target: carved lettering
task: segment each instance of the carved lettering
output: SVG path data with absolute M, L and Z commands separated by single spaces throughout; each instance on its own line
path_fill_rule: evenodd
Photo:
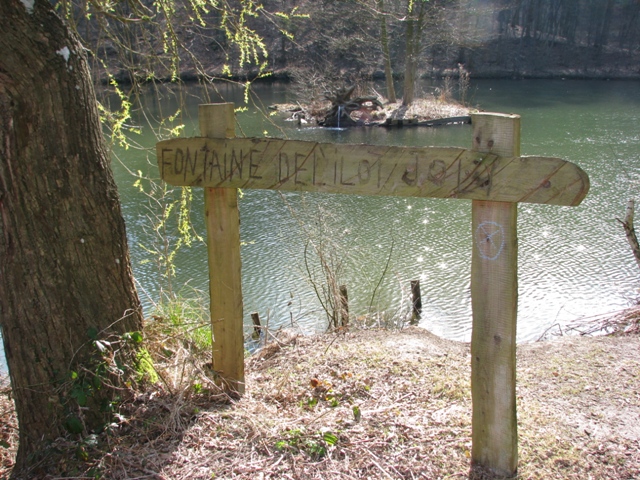
M 259 165 L 255 163 L 254 164 L 254 159 L 253 155 L 254 153 L 258 154 L 262 153 L 260 151 L 253 149 L 250 150 L 249 159 L 249 178 L 252 179 L 262 179 L 262 176 L 256 175 L 256 171 L 257 171 Z
M 203 181 L 207 182 L 207 171 L 209 164 L 210 160 L 209 159 L 209 150 L 206 144 L 199 150 L 204 153 L 203 164 L 202 168 L 203 174 Z
M 301 164 L 299 166 L 298 163 L 299 158 L 306 159 L 307 156 L 296 152 L 294 155 L 294 161 L 295 175 L 294 182 L 295 184 L 306 185 L 306 183 L 300 180 L 299 181 L 298 174 L 301 172 L 307 171 L 307 169 L 302 167 L 306 162 L 306 160 L 303 160 Z
M 350 185 L 348 186 L 356 185 L 352 182 L 346 182 L 344 179 L 344 157 L 341 158 L 340 171 L 340 184 L 343 185 Z
M 161 152 L 162 175 L 163 179 L 165 175 L 165 166 L 170 165 L 173 163 L 165 159 L 165 153 L 171 152 L 174 150 L 172 149 L 162 149 Z
M 212 157 L 207 161 L 207 156 L 205 153 L 205 164 L 204 168 L 205 178 L 207 175 L 207 168 L 209 171 L 209 181 L 212 181 L 212 179 L 214 168 L 217 169 L 219 181 L 223 181 L 224 177 L 224 173 L 221 169 L 221 165 L 219 159 L 218 152 L 214 150 L 214 151 L 210 152 Z
M 313 154 L 313 174 L 312 181 L 313 185 L 323 186 L 327 184 L 318 180 L 318 175 L 325 171 L 327 166 L 328 162 L 324 155 L 324 153 L 321 148 L 315 148 Z M 320 156 L 315 152 L 319 150 Z
M 428 175 L 428 179 L 433 183 L 439 186 L 443 184 L 445 177 L 447 168 L 445 162 L 441 160 L 434 160 L 429 167 Z
M 208 168 L 210 171 L 210 163 L 211 161 L 209 157 L 209 153 L 210 153 L 206 145 L 200 149 L 204 152 L 203 167 L 203 179 L 205 182 L 211 179 L 211 174 L 209 174 L 209 178 L 207 178 L 207 174 Z
M 414 186 L 417 184 L 418 172 L 418 158 L 416 155 L 415 161 L 415 165 L 410 164 L 406 166 L 405 171 L 402 177 L 402 179 L 406 184 L 410 186 Z
M 164 180 L 174 185 L 184 185 L 233 188 L 263 188 L 340 193 L 399 195 L 414 195 L 423 197 L 488 199 L 496 201 L 533 201 L 537 203 L 568 204 L 579 203 L 589 186 L 583 172 L 573 166 L 574 171 L 562 170 L 562 181 L 572 181 L 565 189 L 574 188 L 579 192 L 572 198 L 569 193 L 556 194 L 558 179 L 551 174 L 566 164 L 557 159 L 544 158 L 542 162 L 513 158 L 505 158 L 492 154 L 482 155 L 469 150 L 439 147 L 398 147 L 367 145 L 339 145 L 291 140 L 259 139 L 217 139 L 195 138 L 162 141 L 157 146 L 159 170 Z M 543 179 L 537 184 L 531 173 L 539 174 Z M 541 194 L 552 191 L 548 199 Z M 508 181 L 508 188 L 501 188 Z
M 379 178 L 379 181 L 378 188 L 382 188 L 389 182 L 398 166 L 397 162 L 396 164 L 395 162 L 393 166 L 390 170 L 388 175 L 386 175 L 386 179 L 382 180 L 382 178 Z
M 278 155 L 278 179 L 280 183 L 282 183 L 288 180 L 290 175 L 290 166 L 288 156 L 285 152 L 280 152 Z M 283 167 L 283 161 L 287 172 L 283 175 L 284 172 Z
M 192 177 L 196 175 L 197 159 L 198 153 L 197 149 L 194 153 L 193 160 L 191 157 L 191 149 L 187 147 L 186 152 L 185 164 L 184 175 L 184 180 L 186 181 L 188 173 L 190 173 Z
M 242 179 L 243 162 L 242 153 L 241 149 L 238 156 L 234 148 L 231 152 L 231 156 L 229 168 L 229 179 L 232 180 L 233 178 L 234 172 L 237 172 L 240 179 Z
M 358 175 L 359 183 L 363 185 L 368 183 L 370 179 L 371 175 L 371 166 L 369 160 L 361 160 L 358 165 Z
M 177 147 L 174 159 L 174 173 L 176 174 L 180 174 L 183 172 L 184 164 L 184 153 L 182 149 L 178 148 Z

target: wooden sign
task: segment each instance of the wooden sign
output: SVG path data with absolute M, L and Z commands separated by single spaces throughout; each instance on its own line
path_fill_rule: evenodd
M 227 389 L 244 393 L 243 321 L 237 188 L 467 199 L 472 199 L 472 224 L 473 246 L 471 273 L 473 324 L 471 347 L 472 433 L 472 462 L 503 476 L 513 476 L 517 470 L 516 361 L 517 277 L 517 203 L 522 202 L 571 206 L 579 204 L 589 191 L 589 178 L 578 166 L 557 158 L 520 156 L 520 116 L 481 112 L 473 115 L 472 149 L 331 144 L 277 139 L 235 139 L 234 105 L 230 104 L 200 105 L 199 118 L 202 137 L 166 140 L 157 144 L 158 163 L 162 178 L 172 185 L 205 187 L 205 211 L 207 230 L 213 347 L 213 369 Z
M 459 148 L 421 147 L 332 144 L 293 140 L 242 138 L 223 139 L 197 138 L 165 140 L 157 144 L 157 157 L 162 178 L 171 185 L 255 189 L 268 189 L 368 195 L 384 195 L 485 200 L 517 203 L 522 202 L 561 205 L 578 205 L 590 189 L 588 177 L 578 166 L 558 158 L 538 157 L 506 157 Z

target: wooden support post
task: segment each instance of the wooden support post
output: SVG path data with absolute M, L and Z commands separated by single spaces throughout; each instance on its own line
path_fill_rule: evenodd
M 207 237 L 213 346 L 213 370 L 218 373 L 226 389 L 243 394 L 244 390 L 244 359 L 243 310 L 241 284 L 241 268 L 239 218 L 237 188 L 205 188 L 205 218 L 207 230 Z M 202 136 L 210 138 L 235 138 L 234 103 L 199 105 L 199 124 Z
M 471 287 L 473 322 L 471 349 L 472 361 L 472 463 L 499 475 L 509 476 L 516 474 L 517 464 L 516 373 L 517 263 L 517 203 L 472 200 L 472 223 L 473 245 L 471 277 Z M 481 113 L 472 116 L 473 130 L 473 147 L 475 151 L 518 157 L 520 153 L 520 117 L 516 115 L 488 114 Z M 491 190 L 492 172 L 489 172 L 487 188 Z
M 412 313 L 411 324 L 418 324 L 419 319 L 421 318 L 422 304 L 420 286 L 420 280 L 415 280 L 410 282 L 411 288 L 412 309 Z

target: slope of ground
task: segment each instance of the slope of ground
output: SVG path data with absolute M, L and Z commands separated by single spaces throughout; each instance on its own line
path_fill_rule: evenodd
M 110 431 L 83 439 L 60 440 L 42 466 L 63 476 L 120 479 L 138 478 L 171 479 L 240 478 L 244 479 L 469 478 L 471 439 L 470 360 L 468 344 L 444 340 L 416 327 L 400 331 L 372 330 L 308 337 L 292 336 L 273 343 L 247 360 L 247 393 L 242 399 L 231 399 L 200 383 L 189 382 L 181 388 L 169 385 L 137 396 Z M 618 337 L 569 337 L 518 346 L 519 479 L 640 479 L 640 338 L 635 335 Z M 8 474 L 16 435 L 10 435 L 12 420 L 4 414 L 3 438 L 9 448 L 5 452 L 4 472 Z

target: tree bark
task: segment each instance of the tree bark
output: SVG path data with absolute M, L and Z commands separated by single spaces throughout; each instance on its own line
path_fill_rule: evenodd
M 64 424 L 72 408 L 67 390 L 71 371 L 81 371 L 94 353 L 91 338 L 141 329 L 142 315 L 131 272 L 124 223 L 103 137 L 93 87 L 82 46 L 56 14 L 49 1 L 1 0 L 0 6 L 0 191 L 0 322 L 20 428 L 20 442 L 15 473 L 26 469 L 45 443 L 65 433 Z M 91 428 L 90 417 L 83 418 L 85 428 Z

